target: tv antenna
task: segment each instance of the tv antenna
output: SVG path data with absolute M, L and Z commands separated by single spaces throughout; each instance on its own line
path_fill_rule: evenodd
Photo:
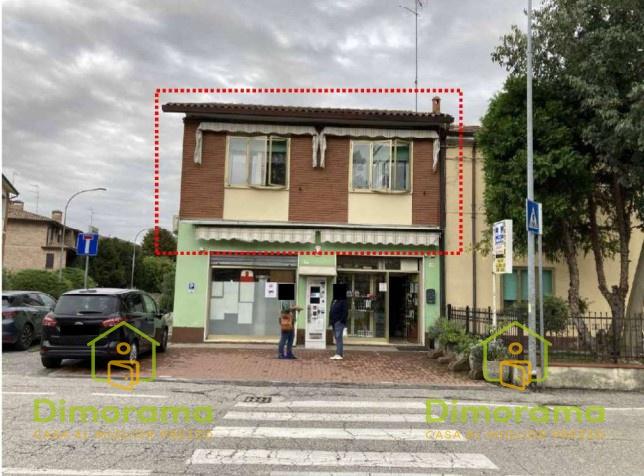
M 403 5 L 399 5 L 399 7 L 404 9 L 414 15 L 415 19 L 415 78 L 414 82 L 415 90 L 415 112 L 418 112 L 418 18 L 420 15 L 418 9 L 423 7 L 422 0 L 414 0 L 414 10 L 408 7 Z

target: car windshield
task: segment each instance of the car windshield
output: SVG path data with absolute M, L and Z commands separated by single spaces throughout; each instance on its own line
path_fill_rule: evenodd
M 61 315 L 70 314 L 74 315 L 93 314 L 110 314 L 119 311 L 119 300 L 116 296 L 98 295 L 62 295 L 56 305 L 54 313 Z

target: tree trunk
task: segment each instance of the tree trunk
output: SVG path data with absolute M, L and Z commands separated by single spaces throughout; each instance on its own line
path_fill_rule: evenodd
M 568 305 L 569 304 L 570 317 L 576 328 L 583 348 L 590 351 L 593 351 L 593 338 L 579 310 L 580 299 L 579 290 L 580 286 L 578 265 L 577 260 L 577 248 L 573 239 L 571 232 L 570 224 L 565 220 L 562 225 L 565 255 L 569 273 Z
M 597 206 L 594 195 L 589 197 L 589 213 L 591 245 L 595 261 L 599 290 L 610 306 L 612 317 L 612 325 L 610 331 L 614 344 L 614 350 L 620 349 L 624 327 L 624 318 L 626 303 L 626 297 L 629 288 L 628 277 L 630 230 L 630 217 L 625 209 L 621 186 L 619 184 L 615 176 L 611 188 L 610 199 L 613 210 L 608 211 L 614 215 L 619 241 L 620 270 L 619 285 L 613 285 L 609 291 L 604 268 L 604 255 L 601 243 L 602 239 L 597 221 Z

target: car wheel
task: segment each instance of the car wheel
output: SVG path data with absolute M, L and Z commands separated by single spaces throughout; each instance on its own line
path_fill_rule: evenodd
M 168 344 L 168 336 L 169 332 L 167 327 L 165 327 L 164 326 L 160 344 L 158 350 L 162 353 L 166 351 Z
M 34 330 L 30 323 L 25 324 L 19 337 L 16 343 L 16 348 L 20 350 L 24 350 L 28 349 L 31 345 L 34 339 Z
M 133 341 L 130 345 L 130 347 L 129 360 L 136 361 L 138 358 L 138 345 L 137 341 Z
M 51 369 L 60 368 L 62 362 L 62 358 L 44 357 L 41 356 L 41 360 L 43 367 Z

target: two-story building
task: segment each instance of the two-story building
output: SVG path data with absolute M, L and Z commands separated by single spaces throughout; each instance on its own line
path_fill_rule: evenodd
M 56 270 L 60 269 L 61 259 L 61 249 L 63 230 L 63 211 L 53 210 L 50 218 L 24 210 L 24 202 L 16 200 L 10 203 L 7 212 L 7 224 L 5 229 L 3 265 L 6 269 L 14 271 L 26 269 L 35 269 Z M 75 256 L 75 248 L 76 238 L 79 230 L 66 226 L 62 262 L 64 268 Z
M 323 343 L 335 283 L 345 284 L 349 304 L 348 343 L 423 345 L 429 325 L 439 316 L 444 299 L 444 258 L 437 253 L 445 244 L 444 186 L 446 141 L 452 117 L 440 112 L 440 98 L 434 98 L 431 112 L 274 106 L 215 103 L 167 103 L 162 111 L 185 114 L 177 249 L 194 252 L 177 257 L 173 340 L 179 342 L 226 341 L 275 341 L 279 334 L 278 318 L 281 302 L 293 301 L 304 308 L 297 318 L 298 342 Z

